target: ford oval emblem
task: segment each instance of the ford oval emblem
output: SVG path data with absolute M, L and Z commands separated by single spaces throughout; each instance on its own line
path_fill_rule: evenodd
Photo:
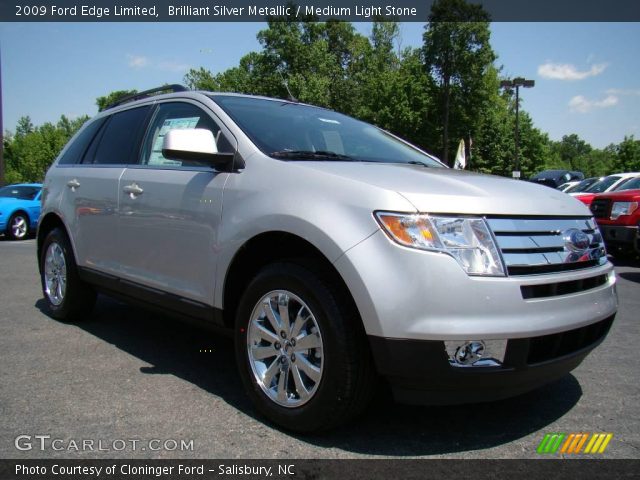
M 588 235 L 578 229 L 573 228 L 563 231 L 563 241 L 564 239 L 566 249 L 573 252 L 580 252 L 584 251 L 588 248 L 590 243 L 590 239 Z

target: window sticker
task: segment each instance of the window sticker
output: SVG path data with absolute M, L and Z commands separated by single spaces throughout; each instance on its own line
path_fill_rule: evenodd
M 148 163 L 150 165 L 170 165 L 181 166 L 183 162 L 166 159 L 162 154 L 162 148 L 164 137 L 169 130 L 178 129 L 194 129 L 200 120 L 200 117 L 188 117 L 186 118 L 170 118 L 165 120 L 159 130 L 155 139 L 150 157 Z

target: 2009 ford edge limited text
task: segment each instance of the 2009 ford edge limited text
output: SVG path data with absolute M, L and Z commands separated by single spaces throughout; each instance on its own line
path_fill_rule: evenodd
M 277 424 L 296 431 L 311 431 L 339 425 L 363 410 L 377 381 L 388 380 L 397 401 L 422 404 L 476 402 L 513 396 L 565 375 L 605 338 L 617 310 L 614 273 L 592 214 L 582 203 L 562 193 L 531 183 L 449 169 L 421 150 L 376 127 L 326 109 L 287 101 L 250 96 L 187 91 L 172 85 L 173 93 L 156 95 L 151 90 L 107 109 L 88 122 L 64 149 L 46 175 L 37 245 L 44 296 L 53 317 L 66 320 L 86 319 L 99 291 L 233 332 L 239 371 L 247 391 L 259 411 Z

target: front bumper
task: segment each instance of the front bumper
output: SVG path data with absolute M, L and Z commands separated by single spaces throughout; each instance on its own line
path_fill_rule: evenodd
M 475 277 L 467 275 L 455 260 L 446 254 L 410 249 L 396 245 L 382 232 L 377 232 L 345 253 L 335 264 L 352 294 L 364 324 L 378 372 L 389 379 L 397 401 L 418 404 L 450 404 L 493 400 L 517 395 L 564 376 L 573 369 L 605 338 L 617 310 L 616 277 L 611 264 L 558 273 L 501 277 Z M 507 341 L 503 362 L 497 366 L 454 367 L 450 364 L 445 342 L 479 341 Z
M 472 339 L 493 340 L 527 338 L 561 332 L 586 326 L 609 317 L 617 311 L 616 278 L 611 263 L 585 269 L 551 274 L 504 277 L 483 277 L 467 275 L 454 258 L 446 254 L 406 248 L 393 243 L 381 230 L 348 251 L 334 263 L 350 291 L 358 308 L 367 334 L 383 338 L 425 340 L 468 340 Z
M 606 245 L 608 249 L 621 248 L 628 249 L 632 249 L 640 253 L 640 228 L 637 226 L 619 226 L 598 224 Z
M 518 395 L 560 378 L 578 366 L 591 350 L 603 341 L 615 317 L 612 316 L 594 324 L 562 333 L 530 338 L 508 340 L 504 361 L 500 367 L 455 367 L 450 364 L 442 341 L 401 340 L 370 336 L 369 340 L 379 373 L 388 379 L 395 398 L 400 403 L 428 405 L 458 404 L 497 400 Z

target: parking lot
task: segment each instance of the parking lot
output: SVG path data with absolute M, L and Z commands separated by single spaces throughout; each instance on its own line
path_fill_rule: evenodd
M 160 316 L 100 296 L 94 314 L 80 325 L 64 324 L 44 314 L 35 255 L 35 241 L 11 242 L 0 237 L 0 458 L 365 458 L 378 457 L 533 458 L 544 435 L 551 432 L 611 432 L 614 436 L 602 458 L 638 458 L 640 453 L 640 366 L 638 352 L 640 341 L 640 264 L 617 261 L 620 310 L 608 338 L 571 375 L 534 392 L 502 402 L 466 406 L 420 408 L 394 404 L 382 390 L 363 419 L 338 430 L 315 436 L 290 435 L 271 426 L 260 419 L 245 396 L 236 371 L 231 341 Z M 19 442 L 21 449 L 16 448 L 16 436 L 25 435 Z M 47 441 L 34 439 L 40 435 L 51 436 Z M 95 442 L 87 449 L 85 440 Z

